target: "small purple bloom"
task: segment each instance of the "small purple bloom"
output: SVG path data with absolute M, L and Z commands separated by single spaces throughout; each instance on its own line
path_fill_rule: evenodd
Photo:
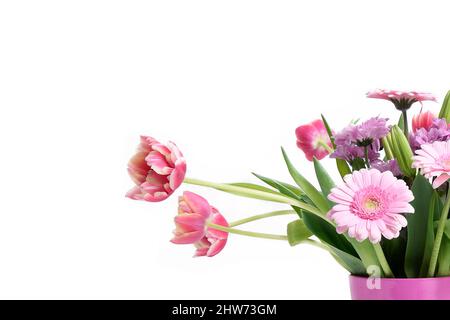
M 393 175 L 397 177 L 402 176 L 402 173 L 400 169 L 396 160 L 383 161 L 381 160 L 377 160 L 373 162 L 372 161 L 371 166 L 372 168 L 377 169 L 381 172 L 384 172 L 389 171 L 393 173 Z
M 356 133 L 355 126 L 351 125 L 349 125 L 349 126 L 345 128 L 340 132 L 334 135 L 335 143 L 337 146 L 344 145 L 350 145 L 356 142 Z
M 388 134 L 390 129 L 387 125 L 387 119 L 376 117 L 368 120 L 359 125 L 350 125 L 334 136 L 335 140 L 336 148 L 335 152 L 331 156 L 331 157 L 345 160 L 351 163 L 354 160 L 358 158 L 362 159 L 365 158 L 365 147 L 368 147 L 368 151 L 369 161 L 376 161 L 379 157 L 380 143 L 380 139 L 384 137 Z
M 356 159 L 360 158 L 361 159 L 365 158 L 365 152 L 364 147 L 360 147 L 356 145 L 337 145 L 334 153 L 329 157 L 336 159 L 340 159 L 345 160 L 351 163 Z M 379 143 L 376 142 L 369 146 L 368 151 L 369 161 L 374 161 L 378 159 L 380 155 L 379 152 Z
M 446 119 L 433 119 L 433 125 L 428 129 L 422 128 L 418 129 L 415 133 L 410 134 L 409 141 L 413 151 L 420 149 L 423 144 L 429 144 L 438 141 L 446 141 L 450 139 L 450 130 L 447 123 Z
M 375 117 L 366 121 L 361 124 L 354 127 L 355 141 L 359 144 L 364 145 L 367 141 L 371 141 L 370 145 L 374 141 L 379 140 L 386 136 L 389 133 L 390 129 L 387 124 L 388 119 L 384 118 Z

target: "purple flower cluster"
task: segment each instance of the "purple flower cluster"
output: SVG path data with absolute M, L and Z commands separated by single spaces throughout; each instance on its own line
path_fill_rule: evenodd
M 396 160 L 387 160 L 389 161 L 376 160 L 371 163 L 371 167 L 375 169 L 377 169 L 381 172 L 391 171 L 392 172 L 394 176 L 398 177 L 402 175 L 402 173 Z
M 409 140 L 411 147 L 414 151 L 420 149 L 423 144 L 429 144 L 438 141 L 446 141 L 450 139 L 450 129 L 445 119 L 433 119 L 433 125 L 428 129 L 422 128 L 418 129 L 415 133 L 410 134 Z
M 390 128 L 387 124 L 388 119 L 384 118 L 375 117 L 366 121 L 359 125 L 354 127 L 354 139 L 359 145 L 363 145 L 367 142 L 372 142 L 368 144 L 370 144 L 374 141 L 379 140 L 386 136 L 389 132 Z
M 354 160 L 365 158 L 365 148 L 368 147 L 368 159 L 371 163 L 379 159 L 380 143 L 380 139 L 384 137 L 388 134 L 390 129 L 387 124 L 387 119 L 376 117 L 357 125 L 350 125 L 334 136 L 336 146 L 336 150 L 330 157 L 346 160 L 351 164 Z

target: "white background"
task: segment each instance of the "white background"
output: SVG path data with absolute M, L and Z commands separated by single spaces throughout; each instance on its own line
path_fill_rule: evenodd
M 225 250 L 213 259 L 192 259 L 193 247 L 171 245 L 172 218 L 176 213 L 176 195 L 163 203 L 155 204 L 131 201 L 123 196 L 132 185 L 126 173 L 126 166 L 141 133 L 176 142 L 187 157 L 189 176 L 215 181 L 254 181 L 251 171 L 285 180 L 289 179 L 278 148 L 283 145 L 304 174 L 312 179 L 312 168 L 295 145 L 294 129 L 325 112 L 334 128 L 339 129 L 353 118 L 381 115 L 397 118 L 396 110 L 386 102 L 366 99 L 365 94 L 368 89 L 384 88 L 431 91 L 441 99 L 450 85 L 449 1 L 324 1 L 185 1 L 17 1 L 0 1 L 0 130 L 1 142 L 0 177 L 0 298 L 111 299 L 349 299 L 347 274 L 324 252 L 305 246 L 291 248 L 285 243 L 232 236 Z M 186 189 L 202 193 L 231 220 L 284 207 L 183 185 L 179 192 Z M 275 219 L 245 227 L 255 231 L 283 233 L 291 217 Z M 439 104 L 426 103 L 425 107 L 438 111 Z

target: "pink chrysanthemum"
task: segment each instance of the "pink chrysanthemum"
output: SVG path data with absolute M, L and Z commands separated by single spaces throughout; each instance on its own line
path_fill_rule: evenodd
M 436 97 L 430 93 L 426 93 L 413 91 L 408 92 L 392 90 L 384 90 L 376 89 L 378 90 L 371 91 L 366 94 L 368 98 L 382 99 L 387 100 L 393 102 L 397 109 L 402 110 L 406 110 L 410 108 L 412 104 L 416 102 L 429 101 L 437 101 Z
M 227 243 L 228 233 L 226 232 L 214 229 L 208 226 L 209 223 L 225 227 L 229 226 L 226 220 L 217 209 L 211 206 L 206 199 L 192 192 L 184 192 L 182 197 L 179 198 L 179 212 L 175 219 L 176 228 L 174 231 L 174 238 L 170 241 L 175 244 L 193 244 L 196 248 L 195 258 L 203 256 L 212 257 L 221 252 Z
M 434 189 L 439 187 L 450 179 L 450 141 L 437 141 L 431 144 L 423 144 L 420 149 L 416 151 L 416 156 L 414 156 L 413 167 L 421 170 L 421 173 L 428 179 L 436 178 L 433 183 Z
M 332 148 L 332 144 L 325 126 L 322 120 L 316 120 L 311 123 L 306 125 L 301 126 L 296 129 L 297 145 L 305 154 L 306 158 L 310 161 L 312 161 L 314 157 L 319 160 L 321 160 L 330 154 L 330 149 Z
M 328 214 L 328 218 L 334 221 L 337 226 L 337 232 L 341 234 L 347 232 L 350 237 L 355 238 L 359 241 L 363 241 L 368 238 L 373 243 L 380 243 L 382 236 L 388 239 L 392 239 L 398 237 L 401 229 L 407 225 L 407 221 L 403 214 L 408 213 L 414 213 L 414 208 L 409 204 L 414 198 L 413 194 L 408 188 L 405 182 L 394 177 L 390 171 L 382 173 L 376 169 L 364 169 L 353 173 L 344 177 L 345 184 L 333 189 L 328 198 L 336 204 Z

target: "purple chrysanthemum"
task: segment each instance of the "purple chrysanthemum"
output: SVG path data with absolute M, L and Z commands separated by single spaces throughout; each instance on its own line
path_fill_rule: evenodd
M 356 159 L 360 158 L 361 159 L 365 158 L 365 149 L 367 146 L 368 156 L 368 160 L 372 162 L 379 158 L 380 143 L 380 139 L 384 137 L 388 134 L 390 129 L 387 125 L 387 119 L 376 117 L 357 125 L 350 125 L 334 136 L 335 139 L 336 149 L 331 157 L 345 160 L 351 163 Z
M 359 158 L 362 159 L 365 157 L 365 152 L 364 147 L 360 147 L 356 145 L 352 144 L 344 144 L 340 145 L 337 145 L 335 151 L 331 156 L 331 158 L 345 160 L 351 164 L 354 160 Z M 375 141 L 368 149 L 368 153 L 369 161 L 376 161 L 380 157 L 379 150 L 379 143 Z
M 384 172 L 389 171 L 393 173 L 393 175 L 397 177 L 402 176 L 402 173 L 400 169 L 396 160 L 383 161 L 381 160 L 376 160 L 371 163 L 371 167 L 375 169 L 377 169 L 381 172 Z
M 434 119 L 432 125 L 429 129 L 423 128 L 416 130 L 416 132 L 411 134 L 409 139 L 411 146 L 414 151 L 420 149 L 423 144 L 430 144 L 437 141 L 446 141 L 450 139 L 450 130 L 446 120 L 444 119 Z
M 388 119 L 384 118 L 375 117 L 366 121 L 361 124 L 354 127 L 354 135 L 355 135 L 354 139 L 358 145 L 372 144 L 374 141 L 379 140 L 386 136 L 389 133 L 390 129 L 387 124 Z

